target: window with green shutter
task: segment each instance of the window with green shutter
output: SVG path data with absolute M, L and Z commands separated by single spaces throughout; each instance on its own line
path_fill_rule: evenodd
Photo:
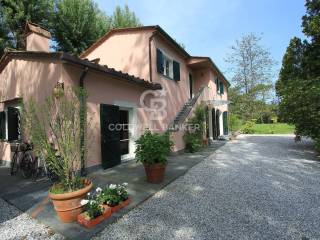
M 6 115 L 4 111 L 3 111 L 1 112 L 0 113 L 0 140 L 4 140 L 6 137 Z
M 220 81 L 220 94 L 224 94 L 224 86 L 223 82 Z
M 157 57 L 156 55 L 157 59 L 156 57 L 157 61 L 157 72 L 163 74 L 164 72 L 164 63 L 163 54 L 161 50 L 159 49 L 157 49 Z
M 180 64 L 178 62 L 174 61 L 173 62 L 173 77 L 175 81 L 180 81 Z
M 216 91 L 219 95 L 220 88 L 219 84 L 219 80 L 217 76 L 215 79 L 216 89 Z

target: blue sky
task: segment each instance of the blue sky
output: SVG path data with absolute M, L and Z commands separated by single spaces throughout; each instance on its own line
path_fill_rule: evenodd
M 127 3 L 130 9 L 134 11 L 141 21 L 143 25 L 159 25 L 176 40 L 183 43 L 186 47 L 186 50 L 192 55 L 207 56 L 211 57 L 225 75 L 230 77 L 227 71 L 228 67 L 224 60 L 232 44 L 244 34 L 252 32 L 257 33 L 263 33 L 263 39 L 262 44 L 270 51 L 272 56 L 278 63 L 277 69 L 280 69 L 282 57 L 290 40 L 293 36 L 303 37 L 301 29 L 301 17 L 305 14 L 304 0 L 193 0 L 131 0 L 96 0 L 101 9 L 110 15 L 117 5 L 123 6 Z

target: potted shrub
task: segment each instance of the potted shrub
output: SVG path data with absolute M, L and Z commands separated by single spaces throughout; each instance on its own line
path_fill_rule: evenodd
M 122 184 L 117 184 L 119 185 L 112 184 L 101 191 L 101 193 L 99 197 L 99 200 L 102 205 L 106 207 L 110 207 L 113 213 L 118 211 L 122 208 L 130 204 L 131 200 L 129 197 L 126 187 L 128 183 L 124 183 Z
M 136 154 L 137 161 L 141 162 L 144 166 L 148 182 L 153 183 L 159 183 L 163 181 L 164 175 L 165 170 L 167 162 L 167 157 L 169 154 L 174 143 L 170 140 L 170 136 L 168 132 L 163 134 L 155 133 L 151 133 L 148 129 L 136 142 L 137 147 L 135 152 Z
M 77 219 L 78 223 L 79 223 L 87 228 L 91 228 L 95 226 L 107 218 L 111 216 L 112 212 L 111 213 L 111 208 L 107 206 L 102 206 L 99 201 L 99 195 L 95 195 L 91 196 L 89 192 L 88 195 L 88 199 L 84 199 L 81 201 L 81 205 L 83 205 L 86 211 L 78 215 Z
M 84 210 L 80 203 L 92 187 L 91 181 L 80 176 L 81 163 L 81 159 L 86 149 L 85 145 L 81 144 L 81 133 L 82 131 L 81 124 L 87 125 L 80 121 L 86 119 L 82 114 L 85 112 L 80 104 L 81 100 L 85 93 L 81 90 L 71 89 L 59 95 L 54 95 L 46 99 L 45 103 L 39 106 L 32 100 L 24 104 L 23 124 L 26 135 L 34 145 L 34 151 L 37 156 L 41 156 L 49 170 L 58 177 L 58 181 L 49 189 L 49 196 L 53 202 L 56 211 L 59 217 L 62 222 L 71 222 L 76 220 L 78 215 Z

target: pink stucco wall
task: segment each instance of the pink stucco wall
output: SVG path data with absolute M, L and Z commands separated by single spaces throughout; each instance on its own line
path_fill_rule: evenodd
M 149 81 L 149 46 L 148 48 L 149 41 L 149 37 L 153 34 L 150 30 L 148 31 L 139 32 L 135 31 L 127 32 L 122 32 L 115 34 L 111 36 L 102 44 L 89 54 L 86 58 L 90 60 L 100 58 L 99 64 L 108 66 L 136 76 Z
M 51 41 L 47 38 L 38 34 L 34 33 L 30 33 L 26 38 L 26 50 L 29 51 L 38 51 L 49 52 L 49 48 L 50 46 L 49 41 Z
M 4 101 L 12 100 L 18 98 L 26 100 L 32 97 L 36 102 L 43 101 L 51 92 L 56 83 L 60 80 L 62 67 L 60 63 L 52 61 L 20 60 L 12 60 L 0 74 L 0 110 L 4 110 Z M 11 160 L 10 144 L 6 142 L 0 142 L 0 159 L 7 161 Z

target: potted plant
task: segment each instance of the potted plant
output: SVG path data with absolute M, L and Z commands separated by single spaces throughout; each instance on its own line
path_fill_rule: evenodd
M 50 172 L 54 174 L 58 177 L 58 181 L 49 189 L 49 196 L 53 202 L 56 211 L 59 217 L 62 222 L 71 222 L 76 220 L 78 215 L 84 210 L 80 203 L 92 187 L 91 180 L 80 177 L 81 159 L 86 149 L 85 145 L 81 143 L 81 120 L 87 119 L 82 115 L 84 111 L 80 100 L 85 93 L 81 90 L 71 89 L 58 96 L 54 95 L 47 98 L 44 104 L 38 106 L 32 99 L 28 102 L 24 104 L 23 124 L 26 134 L 34 146 L 34 151 L 37 156 L 41 156 Z M 85 122 L 83 126 L 87 126 Z
M 85 212 L 82 213 L 78 215 L 77 219 L 78 223 L 79 223 L 87 228 L 91 228 L 95 226 L 107 218 L 111 216 L 112 212 L 111 213 L 111 208 L 107 206 L 102 206 L 99 201 L 99 195 L 95 195 L 91 196 L 89 192 L 88 194 L 88 199 L 83 199 L 81 202 L 85 209 Z M 96 191 L 100 188 L 97 188 L 97 190 Z
M 170 140 L 170 136 L 168 132 L 163 134 L 155 133 L 151 133 L 148 129 L 136 142 L 137 147 L 135 152 L 136 154 L 137 161 L 142 163 L 144 166 L 148 182 L 153 183 L 159 183 L 163 181 L 164 175 L 165 170 L 167 162 L 167 157 L 169 154 L 174 143 Z
M 129 197 L 126 187 L 128 183 L 124 183 L 122 184 L 117 184 L 119 185 L 114 184 L 110 184 L 109 186 L 102 190 L 100 196 L 99 195 L 99 200 L 102 205 L 106 207 L 110 207 L 113 213 L 118 211 L 122 208 L 130 204 L 131 200 Z

